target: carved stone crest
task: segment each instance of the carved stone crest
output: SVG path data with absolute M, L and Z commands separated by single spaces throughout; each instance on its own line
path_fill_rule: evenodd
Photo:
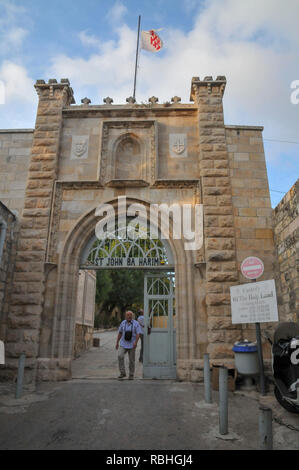
M 72 144 L 71 160 L 77 160 L 86 159 L 88 158 L 88 154 L 89 136 L 73 136 L 72 143 Z
M 170 134 L 169 139 L 169 145 L 170 155 L 173 157 L 186 157 L 188 156 L 187 147 L 187 135 L 185 134 Z

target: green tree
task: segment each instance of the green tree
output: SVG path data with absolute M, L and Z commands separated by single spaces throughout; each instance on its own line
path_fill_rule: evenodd
M 109 295 L 112 290 L 113 286 L 112 280 L 109 271 L 97 271 L 96 278 L 96 304 L 101 304 L 105 302 L 109 299 Z
M 117 271 L 112 271 L 111 274 L 113 285 L 113 289 L 110 293 L 110 301 L 114 306 L 118 306 L 121 312 L 123 318 L 125 311 L 129 308 L 131 308 L 134 303 L 143 303 L 144 289 L 144 277 L 143 272 L 135 270 L 121 270 Z
M 124 318 L 126 309 L 133 308 L 133 305 L 143 305 L 144 287 L 144 277 L 143 272 L 136 270 L 111 270 L 103 271 L 97 271 L 96 305 L 96 310 L 97 312 L 95 322 L 96 327 L 102 326 L 105 327 L 115 326 L 116 320 L 111 317 L 111 313 L 117 306 L 121 313 L 121 317 Z

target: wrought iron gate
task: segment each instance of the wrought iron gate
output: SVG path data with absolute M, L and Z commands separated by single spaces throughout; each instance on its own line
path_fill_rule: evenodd
M 144 345 L 144 355 L 143 370 L 144 378 L 169 379 L 176 379 L 176 345 L 175 310 L 175 298 L 174 294 L 175 284 L 175 277 L 173 273 L 159 274 L 145 274 L 144 299 L 144 314 L 145 318 Z M 148 332 L 148 327 L 151 327 L 151 333 Z

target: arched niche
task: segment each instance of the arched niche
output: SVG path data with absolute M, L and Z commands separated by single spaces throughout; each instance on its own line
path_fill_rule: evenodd
M 114 153 L 114 163 L 115 167 L 114 175 L 115 179 L 120 180 L 134 180 L 142 178 L 143 154 L 141 142 L 137 137 L 132 134 L 127 134 L 119 138 L 115 146 Z

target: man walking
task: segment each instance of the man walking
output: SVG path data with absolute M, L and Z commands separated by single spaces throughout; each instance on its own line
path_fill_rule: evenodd
M 140 336 L 141 331 L 139 323 L 135 320 L 133 320 L 133 312 L 127 310 L 126 315 L 126 319 L 122 322 L 120 326 L 116 344 L 116 350 L 118 350 L 118 357 L 120 374 L 119 379 L 123 379 L 126 375 L 125 366 L 125 354 L 128 353 L 129 357 L 129 380 L 133 380 L 135 371 L 135 356 L 137 344 Z

